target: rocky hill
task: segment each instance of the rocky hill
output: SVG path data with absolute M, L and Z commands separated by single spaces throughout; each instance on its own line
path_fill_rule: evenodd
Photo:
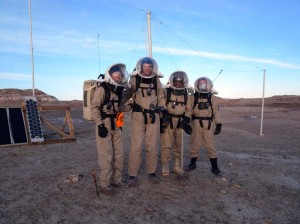
M 283 96 L 278 96 L 266 97 L 264 100 L 264 105 L 267 107 L 279 107 L 296 108 L 300 108 L 300 96 L 298 95 L 281 95 Z M 250 98 L 230 99 L 218 98 L 219 100 L 220 105 L 227 106 L 258 106 L 262 105 L 262 98 Z
M 24 97 L 27 96 L 32 96 L 32 89 L 27 89 L 23 90 L 17 89 L 0 89 L 0 105 L 3 106 L 11 106 L 20 105 L 23 101 L 24 103 Z M 59 102 L 59 100 L 53 96 L 47 94 L 40 90 L 36 89 L 35 90 L 35 94 L 37 98 L 38 102 Z
M 0 106 L 12 106 L 21 105 L 22 102 L 24 102 L 24 96 L 32 96 L 32 89 L 27 89 L 23 90 L 17 89 L 0 89 Z M 265 98 L 264 102 L 266 107 L 277 107 L 296 108 L 300 108 L 300 95 L 283 95 L 281 96 L 274 96 Z M 59 101 L 56 97 L 49 95 L 44 92 L 40 90 L 36 89 L 35 94 L 37 97 L 39 103 L 44 104 L 69 104 L 73 108 L 79 109 L 82 108 L 82 100 L 64 101 Z M 251 98 L 229 99 L 217 97 L 219 101 L 220 106 L 258 106 L 262 105 L 262 98 Z

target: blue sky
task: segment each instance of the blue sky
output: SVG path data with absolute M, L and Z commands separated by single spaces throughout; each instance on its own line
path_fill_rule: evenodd
M 138 59 L 148 55 L 147 11 L 151 11 L 151 26 L 153 58 L 157 61 L 160 71 L 165 75 L 161 82 L 166 83 L 171 73 L 177 70 L 183 70 L 188 74 L 191 86 L 199 76 L 206 76 L 214 80 L 214 88 L 219 92 L 218 96 L 226 98 L 255 98 L 262 97 L 263 83 L 263 69 L 266 69 L 265 96 L 282 95 L 300 95 L 300 0 L 294 0 L 189 0 L 151 0 L 71 0 L 31 0 L 35 87 L 62 100 L 82 99 L 83 80 L 95 79 L 113 63 L 121 62 L 126 64 L 128 72 L 132 71 Z M 32 89 L 32 74 L 30 48 L 30 36 L 28 6 L 28 0 L 0 0 L 0 88 Z

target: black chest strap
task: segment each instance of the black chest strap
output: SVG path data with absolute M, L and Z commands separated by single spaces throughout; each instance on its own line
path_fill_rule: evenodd
M 140 87 L 141 90 L 142 90 L 142 96 L 145 97 L 144 90 L 149 91 L 149 95 L 151 94 L 151 90 L 155 90 L 156 95 L 157 97 L 157 91 L 158 93 L 157 86 L 157 76 L 155 76 L 151 78 L 144 78 L 139 75 L 136 75 L 136 93 Z M 145 84 L 149 84 L 152 85 L 153 83 L 153 86 L 145 87 L 141 87 L 141 83 Z
M 175 106 L 179 104 L 184 105 L 186 105 L 188 96 L 187 90 L 185 89 L 181 90 L 170 88 L 168 88 L 166 89 L 167 95 L 166 105 L 168 105 L 169 102 L 173 103 Z M 182 96 L 183 94 L 184 98 L 184 101 L 182 102 L 178 102 L 176 98 L 175 102 L 174 100 L 171 100 L 171 96 L 172 94 L 176 96 Z

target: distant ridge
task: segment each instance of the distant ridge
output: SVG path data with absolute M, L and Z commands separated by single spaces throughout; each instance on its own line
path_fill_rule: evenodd
M 32 89 L 23 89 L 25 90 L 16 89 L 10 88 L 12 89 L 0 89 L 0 106 L 10 106 L 21 105 L 22 102 L 24 102 L 24 96 L 32 96 Z M 300 95 L 277 95 L 279 96 L 265 97 L 265 106 L 268 107 L 295 108 L 300 108 Z M 73 108 L 82 109 L 82 100 L 63 101 L 59 101 L 56 97 L 50 95 L 36 88 L 35 93 L 39 103 L 46 104 L 69 104 Z M 220 106 L 261 106 L 262 102 L 262 98 L 250 98 L 230 99 L 217 97 L 219 102 Z
M 23 90 L 17 89 L 10 88 L 12 89 L 0 89 L 0 105 L 3 106 L 9 106 L 20 105 L 23 101 L 24 103 L 24 97 L 27 96 L 32 96 L 32 89 L 27 89 Z M 59 100 L 55 97 L 47 94 L 40 90 L 36 89 L 35 90 L 35 94 L 37 98 L 38 102 L 59 102 Z
M 298 95 L 277 95 L 279 96 L 265 97 L 264 102 L 266 107 L 273 107 L 300 108 L 300 96 Z M 217 97 L 221 106 L 261 106 L 262 104 L 262 98 L 247 98 L 233 99 L 229 99 L 221 98 Z

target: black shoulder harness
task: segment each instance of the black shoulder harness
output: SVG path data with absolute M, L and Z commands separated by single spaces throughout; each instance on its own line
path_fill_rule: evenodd
M 113 107 L 114 103 L 114 102 L 118 102 L 118 105 L 120 105 L 121 100 L 122 96 L 122 93 L 124 89 L 124 87 L 117 86 L 104 82 L 103 82 L 99 85 L 103 87 L 105 95 L 104 96 L 104 100 L 102 105 L 101 106 L 101 112 L 103 109 L 103 107 L 109 103 L 113 104 L 112 105 Z M 111 91 L 112 91 L 118 95 L 118 99 L 116 100 L 110 100 L 111 95 Z
M 169 102 L 173 102 L 180 103 L 186 105 L 188 96 L 188 93 L 186 89 L 180 90 L 175 89 L 171 88 L 166 88 L 167 93 L 167 97 L 166 106 Z M 184 102 L 179 102 L 171 100 L 171 94 L 173 93 L 175 95 L 181 96 L 179 95 L 184 95 Z
M 136 92 L 139 88 L 143 89 L 141 90 L 148 89 L 155 89 L 156 94 L 156 96 L 158 91 L 157 88 L 157 76 L 155 75 L 154 77 L 150 78 L 144 78 L 139 75 L 136 75 Z M 153 83 L 153 87 L 140 87 L 141 84 L 141 83 L 148 84 Z M 144 96 L 144 91 L 143 91 L 142 92 L 143 98 Z

